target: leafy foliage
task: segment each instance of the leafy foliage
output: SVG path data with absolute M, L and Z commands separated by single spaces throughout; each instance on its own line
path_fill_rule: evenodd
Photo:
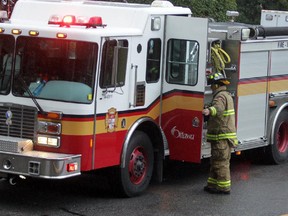
M 238 21 L 246 23 L 257 24 L 261 23 L 260 22 L 261 11 L 262 9 L 271 10 L 278 10 L 287 11 L 288 9 L 288 0 L 252 0 L 254 1 L 248 0 L 237 0 L 238 12 L 239 10 L 240 14 Z
M 226 15 L 226 11 L 229 10 L 236 10 L 237 8 L 236 0 L 170 0 L 171 3 L 176 6 L 181 6 L 190 8 L 193 14 L 193 16 L 202 17 L 207 17 L 215 19 L 217 21 L 225 21 L 229 18 Z M 140 3 L 146 3 L 150 4 L 152 0 L 132 0 L 129 2 Z
M 170 0 L 174 5 L 186 7 L 190 8 L 194 16 L 201 17 L 207 17 L 215 19 L 217 21 L 226 21 L 229 19 L 226 15 L 226 10 L 235 10 L 239 11 L 240 15 L 235 21 L 252 24 L 260 24 L 261 9 L 278 10 L 288 10 L 288 0 Z M 142 3 L 150 4 L 153 0 L 128 0 L 129 2 Z
M 238 18 L 237 19 L 238 22 L 253 24 L 259 24 L 260 22 L 260 18 L 261 14 L 262 4 L 263 0 L 252 0 L 254 1 L 248 0 L 237 0 L 237 7 L 240 14 Z
M 203 0 L 201 1 L 197 0 L 192 0 L 188 1 L 191 5 L 187 5 L 192 11 L 194 16 L 205 17 L 213 18 L 217 21 L 225 21 L 229 18 L 226 15 L 226 11 L 229 10 L 236 10 L 237 8 L 236 0 L 220 0 L 222 1 L 216 0 Z

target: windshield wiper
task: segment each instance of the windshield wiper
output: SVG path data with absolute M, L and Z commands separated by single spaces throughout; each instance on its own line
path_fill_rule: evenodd
M 4 64 L 4 66 L 1 71 L 0 80 L 1 78 L 1 87 L 0 87 L 3 91 L 3 87 L 7 92 L 9 86 L 7 84 L 6 86 L 6 90 L 4 85 L 5 83 L 5 78 L 7 75 L 6 76 L 7 70 L 7 65 L 9 60 L 12 60 L 10 59 L 12 55 L 10 54 L 8 54 L 4 56 L 3 59 L 5 59 L 4 62 L 3 66 Z M 11 72 L 9 76 L 11 77 Z M 9 81 L 10 83 L 10 80 Z
M 41 114 L 46 115 L 47 115 L 47 112 L 43 110 L 39 103 L 37 101 L 35 97 L 32 92 L 31 92 L 29 88 L 25 82 L 22 78 L 21 75 L 18 75 L 17 78 L 21 83 L 21 85 L 23 88 L 28 94 L 36 106 L 40 112 Z

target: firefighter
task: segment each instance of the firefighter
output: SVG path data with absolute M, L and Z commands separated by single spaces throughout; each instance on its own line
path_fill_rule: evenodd
M 230 168 L 231 148 L 236 147 L 237 143 L 238 143 L 236 134 L 235 121 L 235 115 L 233 99 L 227 89 L 226 85 L 229 85 L 230 83 L 222 73 L 218 72 L 207 77 L 208 85 L 210 83 L 213 95 L 213 99 L 211 105 L 203 109 L 202 114 L 208 117 L 207 128 L 207 141 L 211 143 L 210 173 L 207 182 L 207 184 L 204 188 L 204 190 L 210 193 L 225 194 L 230 194 L 231 182 L 230 172 Z

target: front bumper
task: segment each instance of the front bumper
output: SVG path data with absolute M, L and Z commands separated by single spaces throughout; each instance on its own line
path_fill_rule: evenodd
M 19 138 L 8 137 L 0 136 L 0 173 L 4 174 L 19 175 L 42 178 L 53 179 L 62 179 L 82 174 L 80 173 L 81 164 L 81 155 L 79 154 L 74 155 L 68 154 L 53 153 L 33 150 L 33 144 L 31 140 L 26 140 Z M 73 170 L 69 169 L 68 166 L 72 164 L 74 166 Z

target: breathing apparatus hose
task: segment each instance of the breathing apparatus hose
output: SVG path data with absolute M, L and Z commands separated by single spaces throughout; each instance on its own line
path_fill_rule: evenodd
M 220 47 L 220 44 L 214 44 L 211 48 L 211 55 L 212 61 L 214 66 L 217 71 L 223 71 L 225 68 L 225 64 L 230 63 L 231 60 L 229 55 Z

